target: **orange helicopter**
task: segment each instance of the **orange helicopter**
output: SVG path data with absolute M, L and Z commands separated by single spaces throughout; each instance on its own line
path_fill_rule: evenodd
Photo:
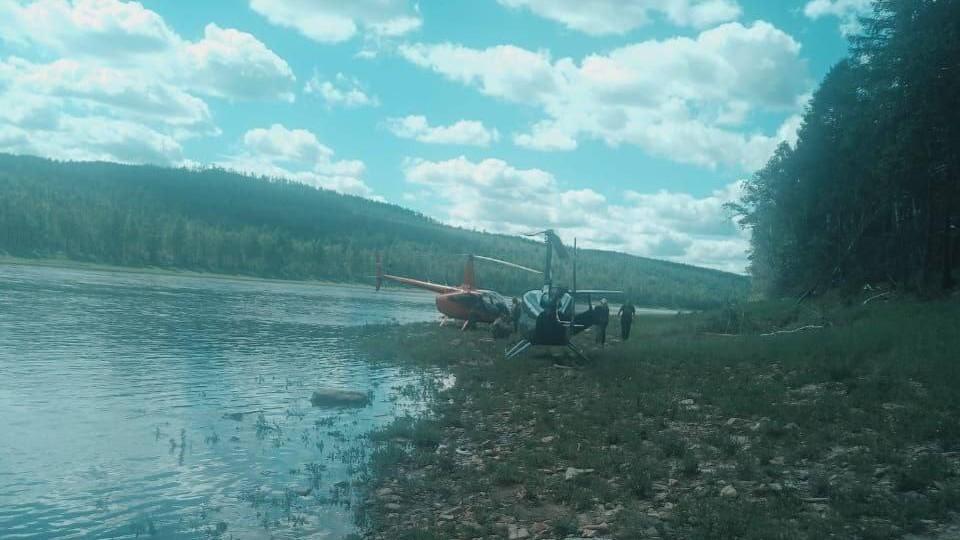
M 459 287 L 439 284 L 407 277 L 384 274 L 381 256 L 377 256 L 376 290 L 380 290 L 384 280 L 424 289 L 437 293 L 436 306 L 439 312 L 444 316 L 441 325 L 448 319 L 463 320 L 462 331 L 475 323 L 493 323 L 501 315 L 510 313 L 510 307 L 506 298 L 496 291 L 477 288 L 474 267 L 474 259 L 483 260 L 534 273 L 541 274 L 541 272 L 527 267 L 493 258 L 469 254 L 465 264 L 463 282 Z

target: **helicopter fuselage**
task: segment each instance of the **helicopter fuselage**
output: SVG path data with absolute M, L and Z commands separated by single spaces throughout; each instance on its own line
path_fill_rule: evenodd
M 465 289 L 437 295 L 436 304 L 438 311 L 447 317 L 466 321 L 492 323 L 503 313 L 509 313 L 506 299 L 500 294 L 494 291 L 478 289 L 474 290 Z
M 592 310 L 575 313 L 575 304 L 573 296 L 568 289 L 560 287 L 545 287 L 528 291 L 522 295 L 522 308 L 519 323 L 520 333 L 534 345 L 566 345 L 569 341 L 569 337 L 583 331 L 592 324 Z

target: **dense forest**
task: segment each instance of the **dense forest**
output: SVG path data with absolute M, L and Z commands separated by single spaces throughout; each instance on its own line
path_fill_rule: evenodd
M 960 0 L 882 0 L 875 2 L 872 15 L 861 20 L 863 31 L 851 38 L 849 56 L 832 68 L 809 104 L 796 146 L 782 145 L 768 163 L 748 181 L 744 199 L 733 206 L 742 216 L 742 225 L 752 229 L 751 271 L 755 285 L 770 295 L 806 295 L 834 288 L 853 290 L 880 284 L 932 296 L 954 288 L 960 237 Z
M 126 266 L 181 269 L 287 279 L 317 279 L 372 283 L 376 254 L 382 252 L 387 272 L 459 285 L 466 252 L 493 256 L 541 269 L 544 247 L 535 241 L 449 227 L 414 212 L 396 206 L 317 189 L 298 183 L 245 176 L 218 169 L 192 170 L 100 163 L 57 162 L 34 157 L 0 155 L 0 254 L 31 258 L 59 258 Z M 750 282 L 744 277 L 690 266 L 601 251 L 581 250 L 578 260 L 578 286 L 624 290 L 642 305 L 699 308 L 714 306 L 746 295 Z M 511 294 L 539 285 L 539 276 L 478 262 L 477 274 L 480 285 Z M 557 271 L 560 281 L 569 279 L 569 262 L 561 262 Z

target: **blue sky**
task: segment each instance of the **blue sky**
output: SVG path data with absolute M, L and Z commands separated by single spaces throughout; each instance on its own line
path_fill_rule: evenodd
M 320 187 L 396 203 L 452 224 L 513 234 L 549 225 L 584 245 L 744 272 L 748 236 L 734 226 L 721 205 L 738 195 L 738 182 L 761 165 L 780 141 L 793 142 L 806 99 L 828 68 L 846 53 L 846 35 L 856 31 L 856 16 L 869 10 L 869 0 L 356 0 L 143 1 L 93 0 L 0 0 L 0 89 L 0 151 L 73 159 L 197 166 L 212 164 L 252 173 L 287 177 Z

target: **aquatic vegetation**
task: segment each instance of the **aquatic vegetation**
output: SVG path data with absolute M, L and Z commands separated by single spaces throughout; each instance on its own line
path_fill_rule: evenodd
M 319 488 L 323 473 L 328 469 L 325 465 L 313 462 L 309 462 L 304 467 L 309 474 L 310 485 L 315 488 Z
M 323 417 L 315 420 L 314 422 L 315 428 L 320 429 L 318 428 L 325 427 L 329 427 L 333 425 L 337 422 L 338 418 L 336 417 Z
M 301 407 L 299 401 L 295 401 L 291 406 L 287 408 L 286 413 L 286 417 L 305 418 L 306 414 Z
M 207 538 L 214 539 L 222 538 L 227 532 L 229 527 L 227 523 L 223 521 L 220 521 L 213 525 L 205 527 L 203 531 L 203 536 Z
M 257 438 L 262 439 L 272 432 L 280 429 L 278 424 L 275 422 L 271 424 L 267 422 L 265 415 L 261 411 L 256 420 L 254 426 L 256 432 Z
M 180 438 L 179 442 L 173 438 L 169 438 L 169 453 L 172 454 L 179 450 L 178 457 L 178 464 L 183 465 L 187 443 L 186 436 L 186 429 L 182 428 L 180 432 Z
M 154 537 L 157 533 L 157 527 L 154 519 L 150 516 L 141 516 L 134 521 L 130 526 L 130 533 L 133 534 L 137 539 L 141 536 L 147 536 Z
M 206 444 L 210 445 L 214 445 L 220 442 L 220 438 L 218 434 L 215 429 L 209 434 L 210 435 L 205 436 L 204 440 Z

